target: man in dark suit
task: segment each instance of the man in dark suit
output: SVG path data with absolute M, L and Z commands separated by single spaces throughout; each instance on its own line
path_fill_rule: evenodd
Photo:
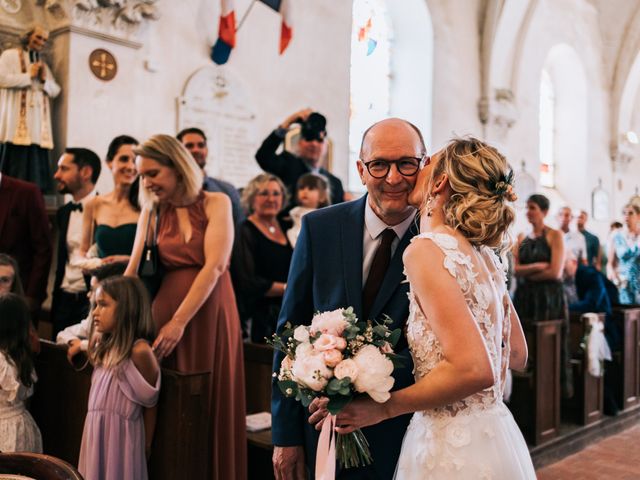
M 54 175 L 59 193 L 72 195 L 73 200 L 58 209 L 56 217 L 59 235 L 58 240 L 57 263 L 53 294 L 52 310 L 53 340 L 58 332 L 70 325 L 78 323 L 88 315 L 89 303 L 87 296 L 88 281 L 79 267 L 72 265 L 71 259 L 79 255 L 79 250 L 81 245 L 83 212 L 84 205 L 95 195 L 94 189 L 101 170 L 100 158 L 90 150 L 82 148 L 67 148 L 59 160 L 57 169 Z
M 330 186 L 331 203 L 336 204 L 345 201 L 345 195 L 341 180 L 319 165 L 326 150 L 326 121 L 324 116 L 309 109 L 304 109 L 291 115 L 270 134 L 263 142 L 256 154 L 256 160 L 262 169 L 279 177 L 287 187 L 291 196 L 291 201 L 286 211 L 295 205 L 297 180 L 303 175 L 309 173 L 317 173 L 327 178 Z M 275 153 L 282 143 L 289 129 L 294 124 L 301 124 L 301 133 L 297 148 L 297 156 L 285 150 L 279 154 Z
M 232 203 L 232 211 L 234 226 L 237 230 L 238 226 L 244 221 L 245 215 L 241 206 L 240 197 L 238 191 L 232 184 L 216 178 L 206 175 L 205 168 L 209 152 L 205 132 L 198 128 L 192 127 L 181 130 L 175 137 L 186 147 L 205 174 L 203 184 L 203 190 L 211 192 L 220 192 L 226 194 L 230 199 Z
M 0 174 L 0 253 L 10 254 L 18 263 L 25 293 L 33 315 L 37 313 L 41 304 L 46 297 L 47 283 L 52 253 L 52 245 L 51 232 L 42 195 L 38 187 L 34 184 Z M 37 324 L 37 314 L 32 320 Z
M 404 282 L 402 254 L 416 232 L 415 211 L 408 203 L 408 195 L 414 186 L 420 160 L 427 152 L 418 128 L 403 120 L 389 118 L 374 125 L 364 133 L 358 169 L 362 182 L 367 187 L 367 195 L 361 199 L 309 213 L 303 219 L 301 230 L 292 261 L 277 330 L 281 333 L 286 323 L 309 325 L 314 313 L 352 306 L 359 319 L 380 319 L 384 313 L 394 320 L 392 328 L 403 328 L 408 316 L 408 284 Z M 295 400 L 281 395 L 275 378 L 272 387 L 272 438 L 275 445 L 273 459 L 277 479 L 304 479 L 305 466 L 312 471 L 315 462 L 318 434 L 308 422 L 308 412 Z M 337 472 L 340 479 L 391 479 L 394 473 L 403 437 L 410 417 L 405 415 L 362 430 L 369 442 L 374 461 L 371 466 Z M 406 339 L 402 337 L 395 352 L 406 357 L 405 367 L 394 370 L 394 390 L 413 384 L 412 364 Z M 279 351 L 274 358 L 274 371 L 278 372 L 283 356 Z

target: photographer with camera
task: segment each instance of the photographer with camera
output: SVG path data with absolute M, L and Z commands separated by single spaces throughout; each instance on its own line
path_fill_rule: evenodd
M 344 202 L 344 191 L 341 180 L 320 166 L 321 159 L 326 151 L 326 117 L 308 108 L 294 113 L 285 119 L 264 141 L 256 154 L 256 159 L 261 168 L 267 172 L 278 176 L 284 183 L 291 194 L 292 199 L 296 198 L 296 185 L 299 177 L 310 172 L 322 175 L 328 179 L 330 185 L 331 199 L 331 204 Z M 301 128 L 300 137 L 297 147 L 297 156 L 285 150 L 278 154 L 276 152 L 292 124 L 299 124 Z M 286 208 L 287 212 L 295 204 L 291 204 Z

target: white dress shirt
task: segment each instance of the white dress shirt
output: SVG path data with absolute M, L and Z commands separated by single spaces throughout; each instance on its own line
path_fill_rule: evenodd
M 81 268 L 72 265 L 74 259 L 80 256 L 80 251 L 82 236 L 83 212 L 78 210 L 74 210 L 70 214 L 66 240 L 68 254 L 64 277 L 61 284 L 61 289 L 68 293 L 78 293 L 88 291 Z M 89 200 L 95 197 L 95 190 L 80 201 L 84 209 Z
M 362 281 L 363 289 L 366 282 L 376 250 L 381 241 L 381 234 L 385 229 L 390 228 L 395 231 L 396 236 L 391 245 L 391 253 L 392 259 L 400 241 L 415 219 L 415 212 L 410 215 L 402 222 L 394 226 L 387 225 L 375 214 L 369 203 L 369 198 L 367 198 L 365 209 L 365 214 L 363 234 L 363 260 Z

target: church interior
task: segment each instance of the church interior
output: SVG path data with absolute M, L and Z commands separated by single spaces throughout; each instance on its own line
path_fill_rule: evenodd
M 74 192 L 55 187 L 66 149 L 88 149 L 99 156 L 102 171 L 93 183 L 100 197 L 119 188 L 109 144 L 116 136 L 131 135 L 134 155 L 146 156 L 147 139 L 160 133 L 171 137 L 193 128 L 206 134 L 203 175 L 233 187 L 233 196 L 243 200 L 264 167 L 256 155 L 266 137 L 284 128 L 282 150 L 295 152 L 305 138 L 305 121 L 296 121 L 295 112 L 318 111 L 326 122 L 320 167 L 341 182 L 345 200 L 356 200 L 368 193 L 358 169 L 363 132 L 374 123 L 391 116 L 407 120 L 421 130 L 428 156 L 441 149 L 454 137 L 473 136 L 499 149 L 513 171 L 516 220 L 509 233 L 516 243 L 531 230 L 528 198 L 537 193 L 548 199 L 546 225 L 562 229 L 562 211 L 569 211 L 565 232 L 587 230 L 600 241 L 590 267 L 613 286 L 636 292 L 603 310 L 567 310 L 566 322 L 552 315 L 524 325 L 531 363 L 526 371 L 509 374 L 510 396 L 507 404 L 525 438 L 539 478 L 640 478 L 636 446 L 640 431 L 640 0 L 0 0 L 0 55 L 24 49 L 24 32 L 43 31 L 46 43 L 31 62 L 44 65 L 25 88 L 9 83 L 8 63 L 0 60 L 0 201 L 0 253 L 12 254 L 1 238 L 9 234 L 4 219 L 24 214 L 2 205 L 2 180 L 20 175 L 4 168 L 20 160 L 14 145 L 36 146 L 47 157 L 48 184 L 23 176 L 40 187 L 48 221 L 49 254 L 46 293 L 29 306 L 41 341 L 33 361 L 38 379 L 27 407 L 39 429 L 47 467 L 27 455 L 0 453 L 0 476 L 10 473 L 45 479 L 82 478 L 77 471 L 92 379 L 85 351 L 68 358 L 71 341 L 57 345 L 50 311 L 57 308 L 53 290 L 60 288 L 60 213 Z M 254 426 L 265 417 L 252 417 L 244 446 L 246 462 L 233 474 L 211 467 L 211 428 L 202 421 L 216 374 L 199 367 L 188 372 L 162 365 L 154 438 L 147 457 L 149 478 L 273 478 L 270 418 L 264 428 Z M 273 347 L 255 341 L 242 325 L 245 338 L 239 346 L 244 379 L 243 416 L 271 412 Z M 11 133 L 32 101 L 41 107 L 40 133 L 23 142 Z M 628 278 L 619 283 L 614 263 L 616 231 L 633 241 Z M 593 358 L 590 343 L 598 334 L 606 344 L 611 324 L 618 334 L 615 347 L 610 340 L 604 357 Z M 571 370 L 573 395 L 564 395 L 564 366 Z M 288 279 L 272 281 L 280 302 Z M 37 82 L 40 96 L 19 96 Z M 85 285 L 64 295 L 87 296 Z M 241 297 L 231 265 L 236 298 Z M 49 91 L 46 85 L 53 80 L 59 88 Z M 0 419 L 4 399 L 0 382 Z M 223 454 L 212 462 L 227 463 Z M 255 206 L 240 214 L 250 217 Z

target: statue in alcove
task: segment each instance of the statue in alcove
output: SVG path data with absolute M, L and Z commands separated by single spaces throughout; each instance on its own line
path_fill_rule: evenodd
M 9 176 L 36 183 L 44 193 L 50 191 L 52 179 L 49 154 L 53 147 L 50 98 L 56 97 L 60 92 L 60 87 L 55 80 L 50 69 L 40 56 L 49 38 L 49 32 L 41 26 L 34 26 L 21 39 L 21 47 L 4 50 L 0 56 L 0 161 L 1 171 Z

